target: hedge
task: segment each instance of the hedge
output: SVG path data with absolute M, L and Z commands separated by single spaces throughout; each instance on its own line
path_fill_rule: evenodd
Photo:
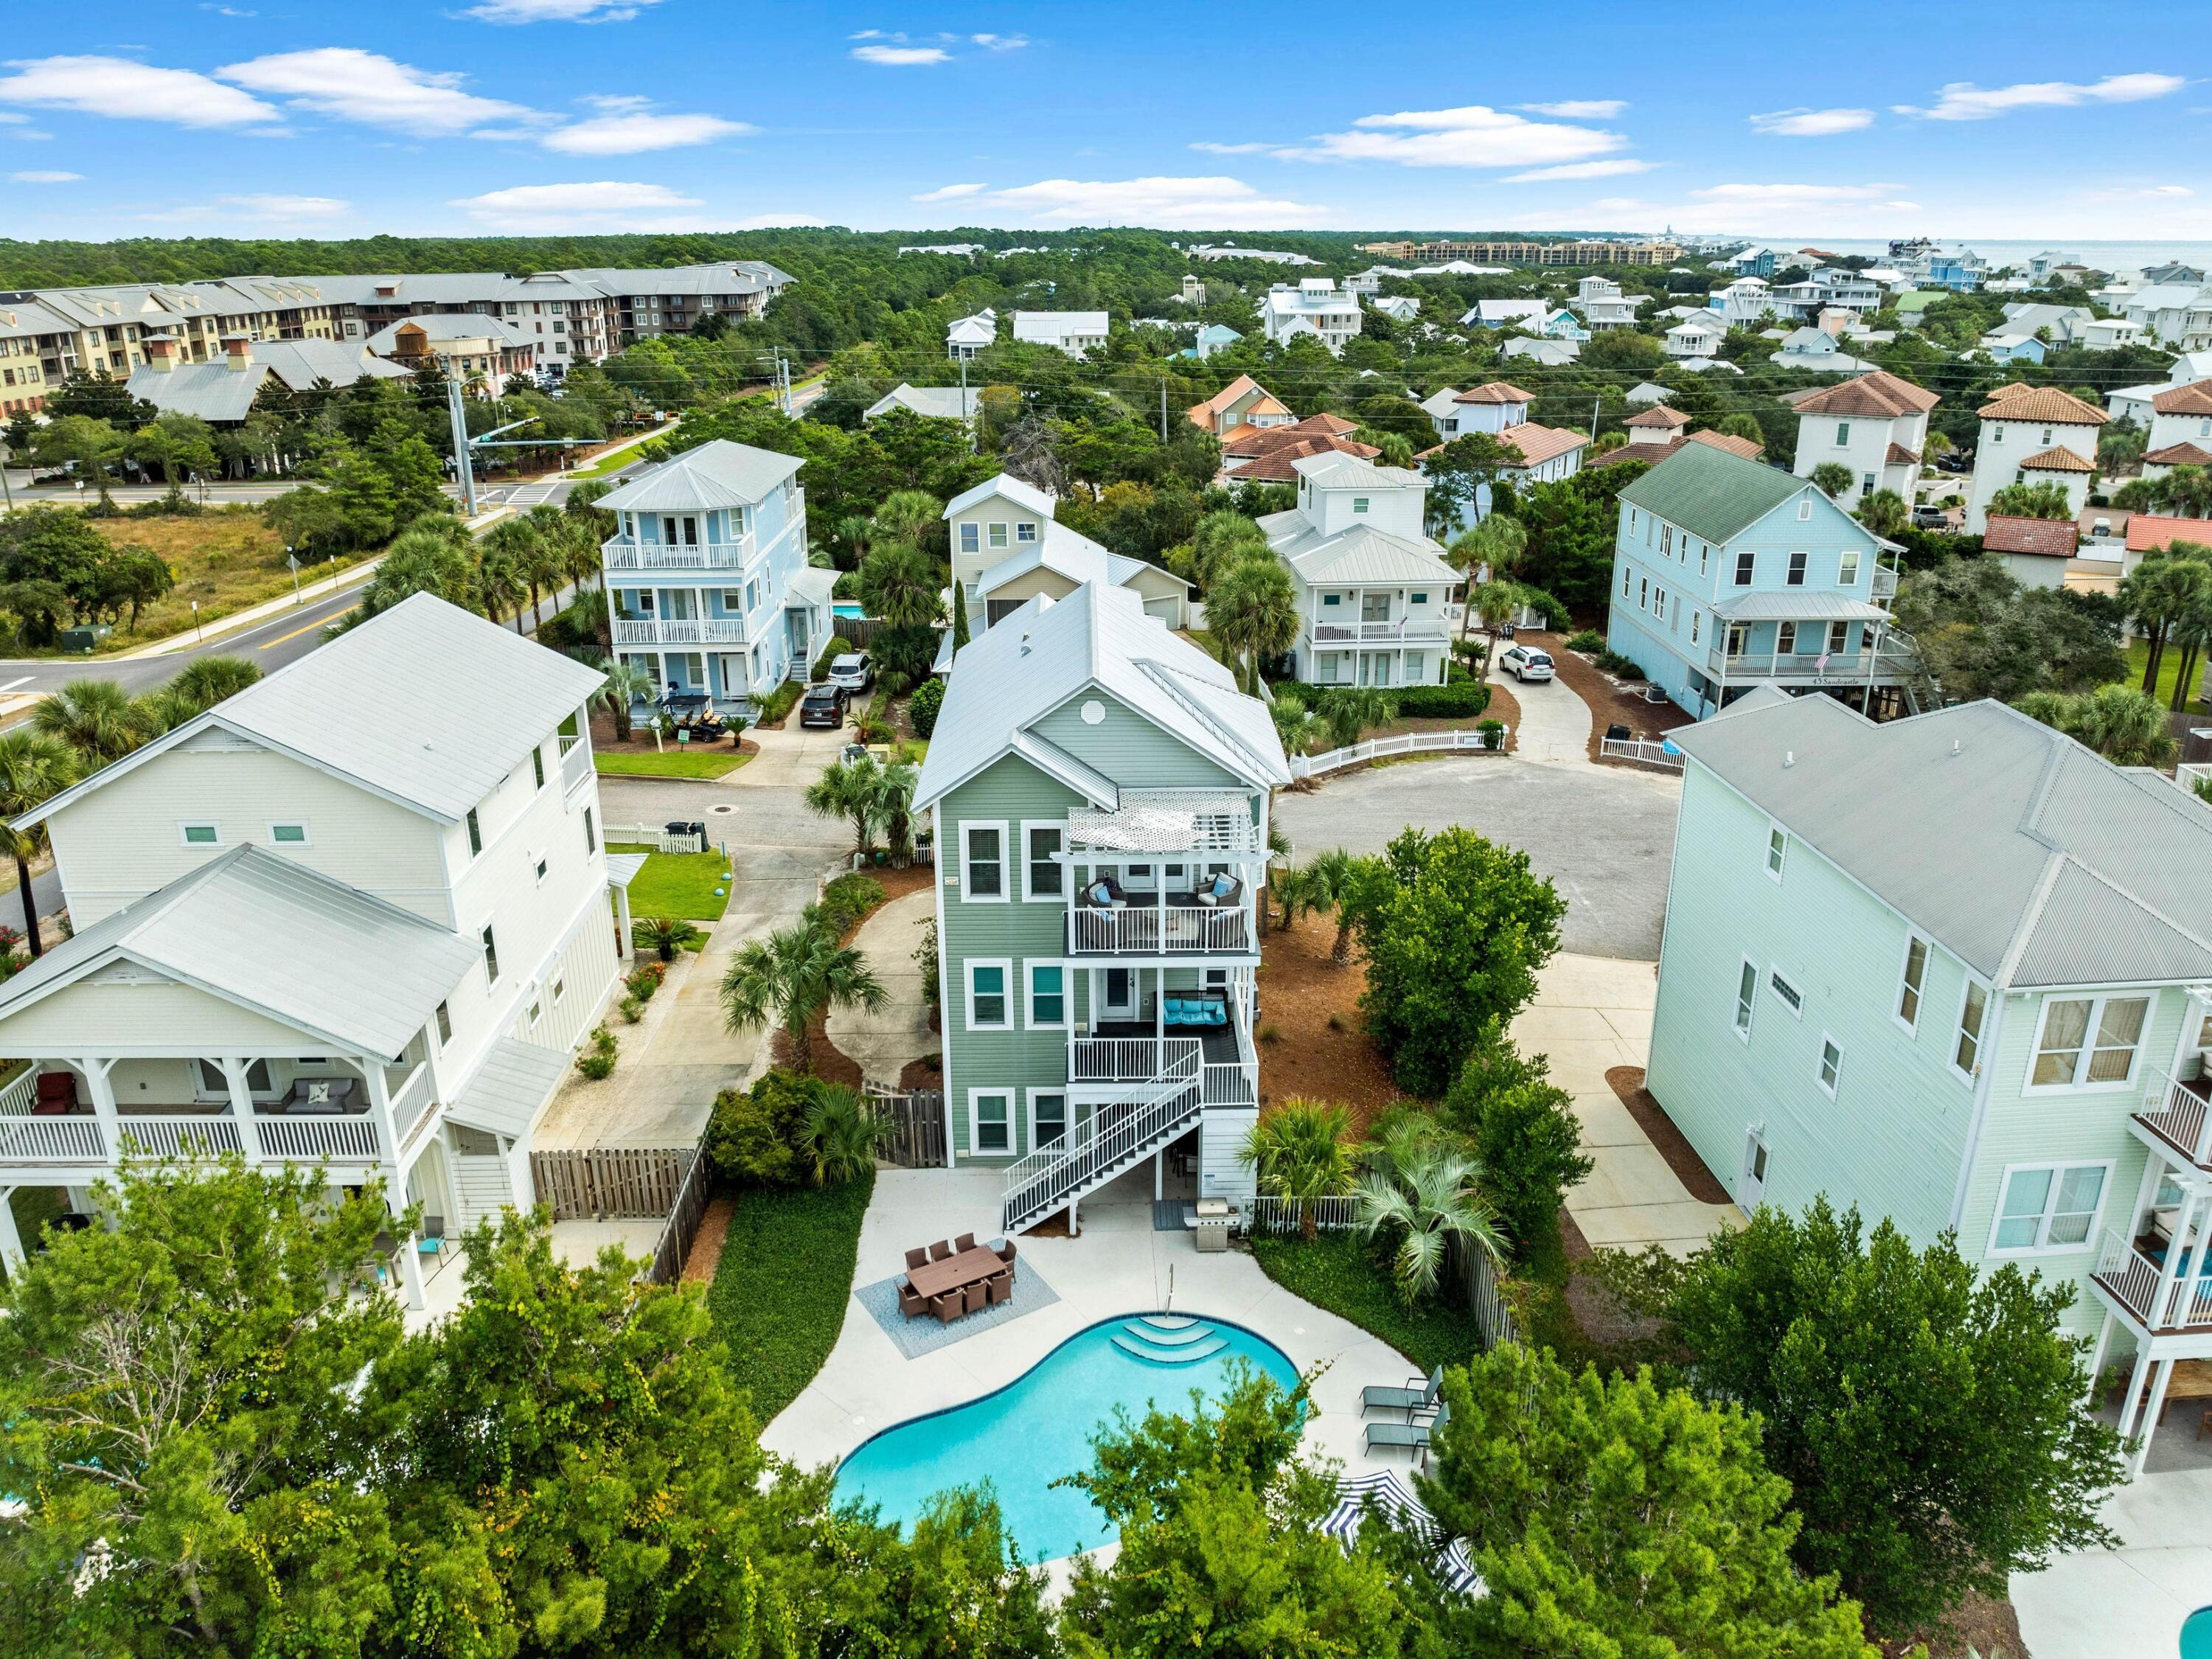
M 1489 686 L 1469 678 L 1449 684 L 1383 688 L 1392 698 L 1401 718 L 1472 718 L 1484 714 L 1492 698 Z M 1310 707 L 1316 707 L 1322 694 L 1338 688 L 1297 682 L 1301 700 Z

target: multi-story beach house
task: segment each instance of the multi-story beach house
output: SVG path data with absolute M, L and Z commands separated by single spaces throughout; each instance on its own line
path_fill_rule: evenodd
M 2013 483 L 2056 486 L 2065 493 L 2073 516 L 2083 511 L 2103 427 L 2112 418 L 2106 412 L 2058 388 L 2013 382 L 1995 389 L 1978 411 L 1980 425 L 1966 511 L 1966 529 L 1970 535 L 1982 532 L 1991 499 Z
M 620 659 L 648 665 L 663 695 L 708 696 L 717 708 L 740 712 L 787 678 L 802 678 L 834 633 L 833 572 L 809 568 L 805 498 L 795 458 L 716 439 L 673 456 L 603 496 L 597 506 L 617 515 L 617 532 L 603 544 L 603 575 L 611 600 L 612 642 Z
M 48 830 L 75 933 L 0 986 L 0 1053 L 28 1063 L 0 1092 L 0 1255 L 21 1255 L 7 1192 L 20 1185 L 68 1188 L 79 1211 L 127 1154 L 239 1153 L 251 1164 L 321 1166 L 334 1188 L 381 1177 L 394 1212 L 420 1202 L 428 1231 L 451 1240 L 476 1220 L 533 1200 L 529 1154 L 537 1122 L 613 988 L 627 905 L 610 908 L 639 861 L 605 855 L 585 709 L 599 673 L 429 595 L 415 596 L 114 763 L 15 822 Z M 423 1258 L 414 1238 L 396 1242 L 392 1273 L 419 1308 Z
M 1451 632 L 1464 574 L 1445 560 L 1443 548 L 1424 532 L 1427 481 L 1419 472 L 1375 465 L 1357 456 L 1331 453 L 1300 458 L 1292 464 L 1297 480 L 1297 506 L 1257 520 L 1271 548 L 1289 570 L 1297 596 L 1299 630 L 1291 651 L 1295 678 L 1322 685 L 1389 686 L 1443 684 L 1448 676 Z
M 1174 1151 L 1195 1152 L 1199 1196 L 1243 1200 L 1255 1189 L 1238 1153 L 1256 1118 L 1257 907 L 1265 878 L 1269 792 L 1290 776 L 1266 706 L 1238 691 L 1228 670 L 1152 616 L 1131 589 L 1090 580 L 1058 600 L 1038 595 L 1004 617 L 959 653 L 915 800 L 934 824 L 949 1160 L 1004 1170 L 1003 1227 L 1013 1234 L 1065 1209 L 1118 1176 Z
M 1887 606 L 1895 592 L 1896 574 L 1879 562 L 1885 544 L 1807 481 L 1711 444 L 1686 441 L 1620 492 L 1607 628 L 1608 646 L 1633 662 L 1679 706 L 1700 718 L 1718 710 L 1757 684 L 1772 684 L 1793 692 L 1821 691 L 1881 715 L 1918 707 L 1921 678 L 1917 656 L 1892 624 Z
M 1892 489 L 1908 507 L 1912 503 L 1927 439 L 1929 412 L 1941 400 L 1939 395 L 1886 371 L 1878 370 L 1803 393 L 1785 395 L 1799 416 L 1795 472 L 1808 478 L 1816 467 L 1829 463 L 1842 465 L 1851 473 L 1851 485 L 1836 498 L 1844 507 L 1854 507 L 1877 489 Z
M 1054 519 L 1056 502 L 1051 494 L 1003 472 L 955 497 L 944 509 L 956 601 L 966 607 L 970 636 L 980 635 L 1038 595 L 1063 599 L 1079 586 L 1094 580 L 1138 592 L 1145 611 L 1175 629 L 1188 625 L 1188 585 L 1162 567 L 1110 550 Z M 940 647 L 939 667 L 950 665 L 951 639 L 949 630 Z
M 1919 1245 L 1951 1229 L 1966 1259 L 1988 1268 L 2008 1262 L 2081 1287 L 2069 1327 L 2096 1341 L 2090 1371 L 2132 1350 L 2136 1401 L 2151 1383 L 2146 1421 L 2155 1420 L 2174 1359 L 2212 1357 L 2212 1135 L 2206 1118 L 2212 1002 L 2212 809 L 2158 774 L 2121 768 L 2003 704 L 1984 701 L 1877 725 L 1829 697 L 1787 698 L 1765 689 L 1674 738 L 1687 754 L 1647 1079 L 1650 1092 L 1746 1210 L 1765 1202 L 1797 1212 L 1818 1196 L 1893 1222 Z

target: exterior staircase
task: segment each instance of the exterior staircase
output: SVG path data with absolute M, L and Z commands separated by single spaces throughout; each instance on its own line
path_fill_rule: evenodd
M 1171 1074 L 1159 1079 L 1137 1101 L 1097 1108 L 1084 1139 L 1071 1144 L 1064 1139 L 1029 1155 L 1008 1169 L 1002 1199 L 1001 1231 L 1009 1237 L 1023 1231 L 1099 1188 L 1188 1132 L 1202 1115 L 1204 1091 L 1196 1055 L 1173 1064 Z

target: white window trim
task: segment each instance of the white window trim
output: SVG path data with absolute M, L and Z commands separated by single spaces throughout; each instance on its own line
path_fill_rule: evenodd
M 1984 1255 L 2006 1260 L 2078 1255 L 2097 1250 L 2102 1228 L 2102 1217 L 2112 1188 L 2113 1159 L 2083 1158 L 2075 1160 L 2036 1160 L 2005 1165 L 1992 1198 L 1992 1212 Z M 2079 1243 L 2053 1245 L 2045 1243 L 2014 1248 L 1999 1248 L 1995 1235 L 2004 1220 L 2003 1199 L 2014 1173 L 2048 1170 L 2053 1173 L 2051 1195 L 2054 1201 L 2064 1173 L 2075 1168 L 2100 1168 L 2104 1173 L 2096 1208 L 2092 1215 L 2085 1238 Z M 2048 1212 L 2039 1224 L 2039 1234 L 2047 1226 Z
M 1756 1021 L 1757 998 L 1762 975 L 1758 964 L 1747 957 L 1740 959 L 1737 979 L 1731 989 L 1729 1006 L 1731 1030 L 1738 1040 L 1747 1046 Z M 1742 991 L 1743 969 L 1751 969 L 1753 978 L 1752 993 L 1747 1004 Z
M 1058 893 L 1036 893 L 1030 890 L 1030 835 L 1032 830 L 1049 830 L 1057 831 L 1060 836 L 1060 852 L 1066 853 L 1068 838 L 1066 820 L 1022 820 L 1020 823 L 1020 863 L 1022 896 L 1024 902 L 1065 904 L 1068 897 L 1067 889 L 1073 878 L 1073 865 L 1060 863 L 1062 890 Z
M 1013 961 L 1010 958 L 970 958 L 963 966 L 965 1030 L 971 1031 L 1011 1031 L 1018 1028 L 1015 1015 L 1018 1003 Z M 1002 1023 L 979 1024 L 975 1012 L 975 973 L 978 969 L 997 968 L 1001 970 L 1006 1016 Z
M 1832 1046 L 1836 1049 L 1836 1071 L 1838 1085 L 1845 1052 L 1843 1044 L 1825 1030 L 1821 1034 L 1820 1047 L 1816 1054 L 1815 1081 L 1817 1086 L 1832 1100 L 1837 1098 L 1838 1087 L 1830 1084 L 1821 1074 L 1826 1060 L 1826 1050 Z
M 1766 988 L 1784 1006 L 1791 1008 L 1794 1018 L 1802 1022 L 1803 1016 L 1804 991 L 1792 975 L 1780 968 L 1778 963 L 1768 964 Z M 1787 983 L 1796 994 L 1798 1000 L 1795 1007 L 1774 984 L 1778 978 Z
M 1965 975 L 1949 1032 L 1951 1053 L 1947 1058 L 1947 1069 L 1958 1080 L 1972 1087 L 1985 1057 L 1991 1007 L 1996 997 L 1992 988 L 1970 972 Z M 1975 1066 L 1973 1070 L 1961 1069 L 1957 1063 L 1959 1041 L 1963 1030 L 1963 1017 L 1971 988 L 1980 985 L 1984 995 L 1984 1011 L 1980 1026 L 1975 1038 Z
M 1022 964 L 1023 990 L 1026 1029 L 1036 1030 L 1064 1030 L 1068 1028 L 1072 1012 L 1073 969 L 1067 963 L 1052 959 L 1026 958 Z M 1040 968 L 1059 968 L 1062 975 L 1060 994 L 1062 1001 L 1061 1017 L 1057 1020 L 1041 1019 L 1036 1012 L 1034 970 Z
M 1909 927 L 1900 955 L 1890 1011 L 1893 1022 L 1917 1039 L 1918 1012 L 1924 1012 L 1928 1000 L 1929 971 L 1934 963 L 1936 948 L 1932 939 Z M 1899 1010 L 1906 984 L 1905 975 L 1911 957 L 1911 946 L 1917 939 L 1924 945 L 1923 963 L 1915 1019 L 1905 1021 Z
M 2044 996 L 2027 1056 L 2021 1086 L 2022 1096 L 2046 1096 L 2062 1094 L 2099 1094 L 2131 1090 L 2137 1085 L 2137 1073 L 2160 1000 L 2154 993 L 2147 990 L 2112 993 L 2087 993 L 2053 992 Z M 2050 1012 L 2056 1003 L 2086 1000 L 2090 1003 L 2088 1023 L 2075 1061 L 2076 1074 L 2085 1074 L 2095 1046 L 2095 1039 L 2106 1006 L 2111 1000 L 2142 1000 L 2147 1003 L 2142 1030 L 2132 1051 L 2127 1076 L 2118 1080 L 2094 1083 L 2086 1081 L 2039 1085 L 2033 1081 Z
M 1025 1145 L 1033 1152 L 1040 1146 L 1036 1109 L 1036 1099 L 1042 1096 L 1058 1096 L 1063 1103 L 1063 1138 L 1073 1135 L 1075 1130 L 1074 1110 L 1067 1085 L 1061 1085 L 1028 1088 L 1024 1091 L 1023 1113 L 1027 1138 Z M 981 1092 L 995 1092 L 986 1089 Z
M 959 824 L 962 896 L 963 902 L 1001 903 L 1010 902 L 1012 896 L 1007 878 L 1012 873 L 1006 867 L 1009 857 L 1009 823 L 1004 820 L 964 820 Z M 994 895 L 978 895 L 974 891 L 969 852 L 972 830 L 997 830 L 1000 841 L 1000 891 Z
M 968 1092 L 968 1156 L 982 1158 L 1016 1157 L 1017 1120 L 1019 1105 L 1018 1091 L 1010 1086 L 971 1088 Z M 1002 1097 L 1006 1103 L 1006 1126 L 1008 1144 L 1002 1149 L 981 1149 L 978 1135 L 979 1124 L 978 1103 L 982 1097 Z
M 189 848 L 221 847 L 223 843 L 219 822 L 204 820 L 179 821 L 178 826 L 180 845 Z M 213 842 L 191 840 L 187 832 L 192 829 L 208 828 L 216 831 Z
M 1767 836 L 1762 848 L 1762 866 L 1768 878 L 1778 886 L 1783 884 L 1787 869 L 1790 838 L 1786 827 L 1770 818 Z M 1774 839 L 1778 834 L 1782 838 L 1782 855 L 1778 866 L 1774 856 Z
M 311 832 L 304 821 L 297 820 L 270 821 L 268 826 L 269 842 L 272 847 L 304 847 L 313 845 Z M 276 832 L 280 829 L 296 829 L 301 832 L 298 840 L 280 841 Z

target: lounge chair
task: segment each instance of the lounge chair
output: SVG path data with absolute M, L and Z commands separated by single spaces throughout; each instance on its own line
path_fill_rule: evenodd
M 68 1072 L 40 1073 L 36 1082 L 33 1115 L 69 1115 L 78 1106 L 75 1073 Z
M 975 1236 L 971 1233 L 963 1233 L 953 1241 L 953 1249 L 955 1254 L 964 1253 L 975 1248 Z
M 953 1253 L 951 1244 L 944 1240 L 939 1240 L 929 1246 L 929 1256 L 932 1261 L 938 1261 L 946 1259 Z
M 1413 1451 L 1417 1457 L 1424 1459 L 1431 1444 L 1433 1430 L 1448 1421 L 1448 1412 L 1440 1407 L 1437 1417 L 1431 1424 L 1376 1422 L 1366 1425 L 1364 1441 L 1365 1449 L 1370 1455 L 1379 1448 L 1403 1448 Z
M 902 1273 L 896 1283 L 899 1306 L 902 1315 L 908 1317 L 917 1316 L 928 1310 L 928 1300 L 914 1286 L 907 1275 Z
M 1405 1411 L 1408 1422 L 1415 1413 L 1436 1408 L 1443 1368 L 1439 1366 L 1429 1375 L 1425 1383 L 1419 1378 L 1408 1379 L 1414 1386 L 1401 1388 L 1373 1384 L 1362 1389 L 1361 1411 L 1363 1417 L 1369 1409 L 1398 1409 Z
M 965 1312 L 964 1297 L 959 1291 L 945 1292 L 931 1300 L 929 1307 L 943 1324 L 948 1324 Z
M 985 1282 L 988 1293 L 988 1304 L 994 1305 L 1010 1301 L 1013 1291 L 1013 1275 L 1010 1270 L 994 1275 Z
M 910 1271 L 926 1265 L 930 1257 L 927 1247 L 916 1247 L 904 1251 L 904 1261 L 906 1268 Z

